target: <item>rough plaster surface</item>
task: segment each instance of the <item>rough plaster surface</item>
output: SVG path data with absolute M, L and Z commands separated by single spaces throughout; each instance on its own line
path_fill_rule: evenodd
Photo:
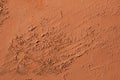
M 0 0 L 0 80 L 120 80 L 120 0 Z

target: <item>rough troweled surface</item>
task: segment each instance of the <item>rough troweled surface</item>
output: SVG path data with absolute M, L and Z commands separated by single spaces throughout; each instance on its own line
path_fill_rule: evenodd
M 0 0 L 0 58 L 0 80 L 9 80 L 7 79 L 14 80 L 120 80 L 120 49 L 120 1 L 118 0 L 60 0 L 11 0 L 3 1 L 5 0 Z

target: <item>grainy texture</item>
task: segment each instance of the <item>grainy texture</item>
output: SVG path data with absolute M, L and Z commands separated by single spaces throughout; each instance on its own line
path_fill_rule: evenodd
M 8 14 L 7 8 L 5 6 L 6 0 L 0 0 L 0 25 L 2 25 L 4 21 L 8 18 L 7 14 Z
M 7 79 L 14 80 L 120 80 L 120 53 L 119 55 L 120 49 L 120 0 L 9 0 L 3 1 L 5 0 L 0 0 L 0 58 L 0 80 L 9 80 Z

